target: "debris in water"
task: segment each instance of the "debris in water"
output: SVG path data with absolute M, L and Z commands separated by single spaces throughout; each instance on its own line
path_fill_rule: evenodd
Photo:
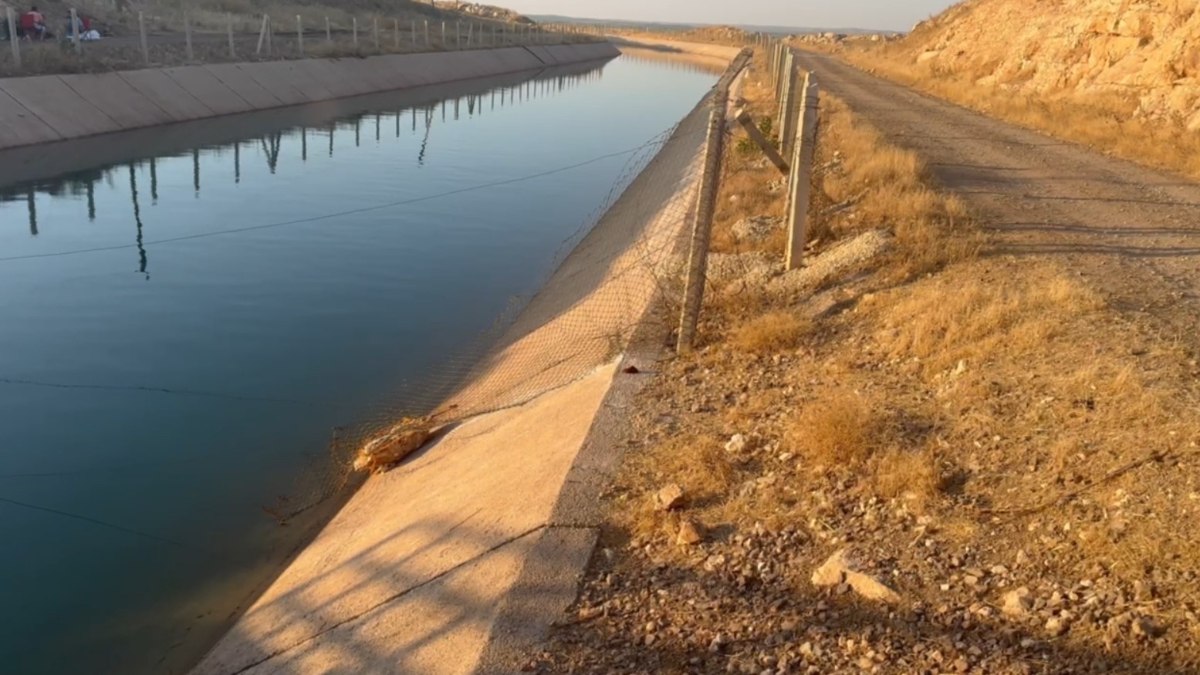
M 356 471 L 381 471 L 403 460 L 421 448 L 444 427 L 435 425 L 429 416 L 419 418 L 405 418 L 386 432 L 368 441 L 359 449 L 353 465 Z

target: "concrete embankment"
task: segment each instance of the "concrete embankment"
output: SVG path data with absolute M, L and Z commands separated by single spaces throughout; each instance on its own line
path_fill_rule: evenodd
M 252 63 L 201 65 L 94 74 L 56 75 L 0 79 L 0 149 L 85 137 L 100 134 L 328 100 L 377 92 L 445 83 L 615 57 L 620 52 L 609 43 L 578 44 L 376 56 L 365 58 L 316 59 Z
M 397 469 L 372 477 L 241 618 L 197 667 L 192 675 L 355 672 L 430 673 L 513 672 L 506 664 L 542 634 L 573 598 L 578 575 L 592 553 L 600 517 L 597 495 L 616 467 L 620 449 L 611 436 L 631 393 L 648 375 L 619 374 L 629 364 L 644 372 L 652 368 L 653 354 L 615 356 L 597 335 L 636 329 L 660 291 L 658 274 L 681 249 L 702 163 L 708 109 L 701 104 L 683 120 L 652 161 L 569 256 L 522 313 L 477 377 L 454 396 L 468 409 L 473 401 L 520 402 L 467 420 Z

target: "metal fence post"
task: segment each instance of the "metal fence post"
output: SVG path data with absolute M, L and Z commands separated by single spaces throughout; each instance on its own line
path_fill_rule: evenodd
M 690 352 L 694 343 L 705 286 L 708 254 L 712 225 L 720 182 L 721 162 L 724 144 L 724 137 L 726 98 L 718 89 L 710 115 L 705 148 L 705 158 L 697 204 L 693 221 L 684 298 L 677 343 L 677 353 L 684 354 Z
M 147 39 L 145 28 L 144 16 L 144 12 L 138 12 L 138 20 L 140 39 L 140 44 L 144 62 L 147 66 L 150 63 Z
M 808 210 L 811 197 L 811 181 L 819 116 L 819 87 L 809 73 L 805 73 L 801 98 L 801 123 L 792 162 L 792 171 L 789 184 L 788 229 L 788 246 L 785 265 L 787 270 L 797 269 L 800 265 L 806 243 Z

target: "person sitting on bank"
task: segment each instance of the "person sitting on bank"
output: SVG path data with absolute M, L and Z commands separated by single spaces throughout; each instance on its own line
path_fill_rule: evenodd
M 27 12 L 22 15 L 20 21 L 20 31 L 25 38 L 31 40 L 43 40 L 47 39 L 51 36 L 47 30 L 44 16 L 35 5 Z

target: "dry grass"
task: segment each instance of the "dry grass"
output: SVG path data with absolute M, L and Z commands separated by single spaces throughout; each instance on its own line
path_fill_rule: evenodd
M 735 328 L 728 340 L 732 347 L 743 352 L 757 354 L 770 354 L 795 349 L 801 346 L 813 327 L 812 322 L 795 311 L 780 310 L 761 315 Z
M 854 233 L 881 225 L 889 226 L 896 238 L 897 245 L 893 271 L 899 278 L 912 278 L 935 271 L 949 264 L 974 257 L 980 249 L 982 240 L 962 201 L 956 197 L 933 191 L 924 164 L 915 153 L 887 144 L 877 131 L 855 118 L 842 100 L 826 95 L 822 102 L 824 146 L 821 150 L 821 160 L 826 168 L 822 173 L 821 190 L 830 204 L 853 204 L 853 218 L 840 223 L 818 223 L 836 236 Z
M 993 116 L 1131 160 L 1200 178 L 1200 136 L 1173 121 L 1136 118 L 1131 113 L 1139 107 L 1135 97 L 1118 93 L 1084 94 L 1071 90 L 1035 95 L 1010 91 L 995 85 L 977 84 L 980 79 L 993 73 L 982 71 L 958 71 L 935 67 L 927 63 L 918 64 L 903 43 L 851 43 L 837 52 L 845 60 L 873 73 Z
M 854 466 L 862 465 L 881 446 L 883 425 L 873 408 L 856 392 L 844 390 L 825 391 L 800 412 L 785 432 L 785 439 L 789 448 L 802 456 L 816 468 Z

